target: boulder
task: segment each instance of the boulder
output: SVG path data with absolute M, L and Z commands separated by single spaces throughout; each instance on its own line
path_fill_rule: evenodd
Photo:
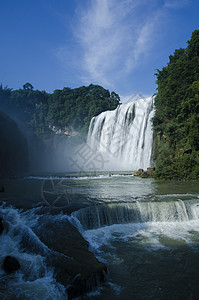
M 138 169 L 138 171 L 134 172 L 134 174 L 132 175 L 137 176 L 141 176 L 144 171 L 143 169 Z
M 97 260 L 92 252 L 89 251 L 89 244 L 84 239 L 77 229 L 65 218 L 55 219 L 45 215 L 40 217 L 40 226 L 34 229 L 41 242 L 47 246 L 51 253 L 47 259 L 47 263 L 49 266 L 54 268 L 56 280 L 67 288 L 68 299 L 80 297 L 96 288 L 107 280 L 107 268 L 105 264 Z M 26 241 L 23 242 L 23 248 L 26 247 Z M 27 244 L 29 244 L 29 240 L 27 240 Z M 59 232 L 59 235 L 56 233 Z
M 18 261 L 15 257 L 11 256 L 6 256 L 3 263 L 2 267 L 6 273 L 11 274 L 9 273 L 13 273 L 18 270 L 19 270 L 21 266 L 20 265 Z
M 146 172 L 147 172 L 148 175 L 153 176 L 155 171 L 155 167 L 148 167 Z
M 3 220 L 0 216 L 0 234 L 3 232 L 4 228 Z
M 5 192 L 5 188 L 3 184 L 2 183 L 0 190 L 0 192 Z
M 134 174 L 132 175 L 137 176 L 138 176 L 142 178 L 154 177 L 155 169 L 155 167 L 148 167 L 146 171 L 145 171 L 142 169 L 138 169 L 138 171 L 134 172 Z
M 148 178 L 149 176 L 149 174 L 145 171 L 141 173 L 143 174 L 140 175 L 141 178 Z

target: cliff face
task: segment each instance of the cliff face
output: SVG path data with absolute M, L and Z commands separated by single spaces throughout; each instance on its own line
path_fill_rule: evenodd
M 28 169 L 29 163 L 28 150 L 27 143 L 25 138 L 18 128 L 17 124 L 9 117 L 4 113 L 0 111 L 0 177 L 9 176 L 13 176 L 18 175 L 27 171 Z

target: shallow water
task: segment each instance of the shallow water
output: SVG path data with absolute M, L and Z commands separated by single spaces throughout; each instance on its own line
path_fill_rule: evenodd
M 150 179 L 140 179 L 124 172 L 107 172 L 99 174 L 70 174 L 36 175 L 26 178 L 17 179 L 18 183 L 26 187 L 22 198 L 25 206 L 27 201 L 33 205 L 37 204 L 59 208 L 56 218 L 63 211 L 62 218 L 66 213 L 68 208 L 77 210 L 67 217 L 78 229 L 90 245 L 90 250 L 94 252 L 98 259 L 106 263 L 109 271 L 109 282 L 85 297 L 93 299 L 197 299 L 199 292 L 198 278 L 199 277 L 199 187 L 197 182 L 163 182 Z M 28 258 L 29 253 L 24 251 L 21 260 L 24 256 L 24 262 L 29 261 L 31 271 L 29 277 L 25 277 L 23 272 L 19 273 L 17 279 L 10 279 L 6 292 L 2 290 L 2 296 L 11 293 L 11 286 L 17 296 L 30 294 L 29 299 L 50 299 L 46 291 L 50 292 L 54 299 L 63 299 L 64 295 L 64 288 L 55 281 L 53 271 L 46 266 L 42 256 L 35 255 Z M 6 212 L 14 213 L 13 222 L 21 224 L 31 230 L 35 225 L 38 219 L 38 213 L 36 208 L 25 213 L 8 208 Z M 10 234 L 9 239 L 1 243 L 1 259 L 10 248 L 9 253 L 23 253 L 16 238 Z M 20 199 L 20 194 L 22 190 L 18 189 L 18 194 L 10 191 L 5 195 L 5 199 Z M 39 291 L 34 291 L 37 285 L 43 288 L 42 296 L 38 296 Z M 38 269 L 36 261 L 42 266 L 42 270 Z M 41 214 L 47 214 L 45 209 Z M 14 186 L 8 183 L 7 187 Z M 57 235 L 64 234 L 60 231 Z M 34 186 L 34 192 L 30 189 Z M 5 276 L 1 271 L 1 276 Z M 87 226 L 89 222 L 89 231 Z

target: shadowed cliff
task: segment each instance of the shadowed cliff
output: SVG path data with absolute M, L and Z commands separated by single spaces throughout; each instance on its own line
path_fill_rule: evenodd
M 25 138 L 18 128 L 17 124 L 9 117 L 4 113 L 0 110 L 0 177 L 9 176 L 13 176 L 21 174 L 27 171 L 29 166 L 28 150 L 27 143 Z

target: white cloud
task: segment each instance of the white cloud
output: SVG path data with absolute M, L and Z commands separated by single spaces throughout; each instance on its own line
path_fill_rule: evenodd
M 84 71 L 84 75 L 82 79 L 85 83 L 94 82 L 107 86 L 112 87 L 119 78 L 123 78 L 129 74 L 132 70 L 136 68 L 140 61 L 150 50 L 152 46 L 155 27 L 158 20 L 157 15 L 153 12 L 148 16 L 145 12 L 145 4 L 150 9 L 148 2 L 144 0 L 139 1 L 129 0 L 124 1 L 116 0 L 91 0 L 87 10 L 82 8 L 81 16 L 77 25 L 75 34 L 83 50 L 83 54 L 81 58 L 81 66 Z
M 74 36 L 76 43 L 76 48 L 74 46 L 69 56 L 70 49 L 64 50 L 64 46 L 59 52 L 59 57 L 65 58 L 64 51 L 67 53 L 66 57 L 70 57 L 68 64 L 78 65 L 78 73 L 81 78 L 83 84 L 96 83 L 108 88 L 117 88 L 117 83 L 122 81 L 125 83 L 126 79 L 144 62 L 149 55 L 158 38 L 157 31 L 160 35 L 161 30 L 159 29 L 166 19 L 168 9 L 178 5 L 183 2 L 184 4 L 189 0 L 165 0 L 160 7 L 159 1 L 155 0 L 151 3 L 146 0 L 85 0 L 84 5 L 77 10 L 76 21 L 74 28 Z
M 178 8 L 183 7 L 189 3 L 191 1 L 189 0 L 166 0 L 165 3 L 164 7 L 169 8 Z
M 87 11 L 83 11 L 76 33 L 84 52 L 82 65 L 87 74 L 87 80 L 101 83 L 107 85 L 111 85 L 110 73 L 117 70 L 117 64 L 120 64 L 121 57 L 124 52 L 125 45 L 129 36 L 128 26 L 125 26 L 125 19 L 135 6 L 135 2 L 131 1 L 105 0 L 91 0 L 91 5 Z

